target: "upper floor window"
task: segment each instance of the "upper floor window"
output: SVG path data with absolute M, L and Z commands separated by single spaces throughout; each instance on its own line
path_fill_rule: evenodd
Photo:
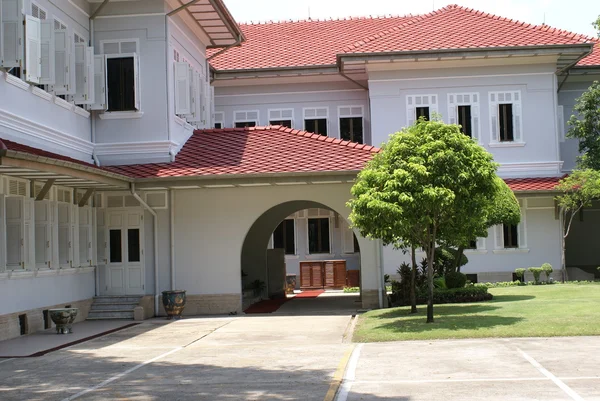
M 31 4 L 31 14 L 32 16 L 41 20 L 46 20 L 47 18 L 47 11 L 42 8 L 37 4 L 33 2 Z
M 410 126 L 421 117 L 424 117 L 426 120 L 430 120 L 433 113 L 437 113 L 438 109 L 437 95 L 409 95 L 407 98 L 407 125 Z
M 512 92 L 490 92 L 490 110 L 491 136 L 492 143 L 513 142 L 522 142 L 521 98 L 520 90 Z
M 215 112 L 213 118 L 214 124 L 214 128 L 219 129 L 220 129 L 224 128 L 224 124 L 223 126 L 224 120 L 224 113 L 222 112 Z
M 328 135 L 328 110 L 327 106 L 322 108 L 306 108 L 303 110 L 304 116 L 304 130 L 310 132 L 326 136 Z
M 295 228 L 294 219 L 286 219 L 281 222 L 275 230 L 273 234 L 273 242 L 274 248 L 279 249 L 284 249 L 286 255 L 293 255 L 296 253 L 295 244 Z
M 363 106 L 343 106 L 338 108 L 339 116 L 340 139 L 351 141 L 351 142 L 364 143 L 364 139 L 363 110 Z
M 259 125 L 259 111 L 234 111 L 234 127 L 239 128 L 254 127 Z
M 287 127 L 291 129 L 293 124 L 294 114 L 293 109 L 274 109 L 269 111 L 269 125 L 279 125 Z
M 457 94 L 448 94 L 448 120 L 450 124 L 458 124 L 461 128 L 461 132 L 470 137 L 479 140 L 479 95 L 476 93 L 457 93 Z
M 107 77 L 108 99 L 108 111 L 132 111 L 137 110 L 136 105 L 136 75 L 135 58 L 133 57 L 113 57 L 107 58 Z
M 508 249 L 527 248 L 526 221 L 526 200 L 520 199 L 519 203 L 521 210 L 521 220 L 519 224 L 515 225 L 509 225 L 505 224 L 496 226 L 495 241 L 496 241 L 495 248 L 498 249 Z

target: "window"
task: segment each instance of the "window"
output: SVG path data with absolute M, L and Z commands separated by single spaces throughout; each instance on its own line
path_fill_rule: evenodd
M 338 108 L 340 128 L 340 138 L 346 140 L 359 143 L 364 143 L 363 128 L 363 106 L 344 106 Z
M 46 20 L 47 18 L 47 12 L 38 5 L 32 2 L 31 5 L 31 14 L 32 16 L 41 20 Z
M 293 255 L 296 253 L 295 246 L 295 224 L 293 219 L 286 219 L 281 222 L 275 230 L 273 234 L 273 240 L 274 248 L 280 249 L 284 249 L 286 255 Z
M 220 122 L 215 122 L 214 124 L 214 128 L 217 129 L 222 129 L 223 127 L 222 128 L 222 123 Z
M 451 124 L 457 124 L 461 126 L 461 131 L 466 135 L 472 138 L 479 140 L 479 93 L 456 93 L 448 95 L 448 122 Z
M 306 108 L 303 110 L 304 116 L 304 130 L 310 132 L 326 136 L 328 135 L 328 108 Z
M 225 128 L 224 127 L 223 123 L 224 121 L 224 113 L 222 112 L 215 112 L 213 116 L 214 126 L 214 128 L 219 129 Z
M 259 125 L 259 111 L 234 111 L 234 122 L 233 126 L 236 128 L 254 127 Z
M 128 229 L 128 262 L 140 262 L 141 258 L 140 235 L 140 229 Z
M 521 100 L 520 90 L 515 92 L 490 92 L 490 116 L 492 143 L 522 142 Z
M 132 111 L 136 110 L 135 81 L 135 62 L 134 57 L 121 57 L 117 58 L 107 58 L 107 76 L 108 98 L 108 111 Z
M 113 229 L 109 231 L 109 245 L 110 259 L 110 263 L 122 263 L 122 252 L 121 233 L 121 229 Z
M 474 250 L 477 249 L 477 240 L 475 239 L 470 241 L 468 247 L 467 245 L 466 249 Z
M 503 227 L 503 234 L 504 248 L 519 248 L 518 233 L 518 225 L 508 225 L 504 224 Z
M 279 125 L 287 127 L 292 129 L 293 121 L 293 109 L 277 109 L 273 110 L 269 110 L 269 125 Z
M 407 98 L 407 125 L 411 125 L 421 117 L 423 117 L 430 121 L 432 114 L 437 112 L 437 95 L 408 95 Z
M 309 253 L 314 254 L 323 253 L 330 254 L 330 243 L 329 222 L 329 218 L 310 218 L 308 221 L 308 231 L 309 249 Z

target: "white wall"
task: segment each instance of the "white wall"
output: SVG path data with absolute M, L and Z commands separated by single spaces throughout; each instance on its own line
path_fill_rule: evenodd
M 400 130 L 407 125 L 407 96 L 433 94 L 438 96 L 438 111 L 448 123 L 448 94 L 457 93 L 478 93 L 480 98 L 480 143 L 494 155 L 495 160 L 501 164 L 500 173 L 504 177 L 513 176 L 559 175 L 560 171 L 560 161 L 557 140 L 556 114 L 555 109 L 557 104 L 555 66 L 550 64 L 544 65 L 497 67 L 474 67 L 393 71 L 369 71 L 369 77 L 373 138 L 373 144 L 377 146 L 388 139 L 389 135 Z M 525 145 L 501 144 L 490 147 L 491 139 L 489 93 L 494 91 L 521 91 L 523 138 Z

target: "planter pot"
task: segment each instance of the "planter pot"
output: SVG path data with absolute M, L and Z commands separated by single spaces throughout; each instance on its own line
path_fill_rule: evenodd
M 165 311 L 168 319 L 180 319 L 186 303 L 186 290 L 175 290 L 173 291 L 162 291 L 162 300 Z
M 295 274 L 287 274 L 286 277 L 286 294 L 293 294 L 296 287 L 297 279 Z
M 56 327 L 57 334 L 67 334 L 72 333 L 72 325 L 78 313 L 78 308 L 62 308 L 58 309 L 50 309 L 48 312 L 52 321 L 55 323 Z

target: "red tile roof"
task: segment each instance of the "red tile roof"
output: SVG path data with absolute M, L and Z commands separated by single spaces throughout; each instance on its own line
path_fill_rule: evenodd
M 59 160 L 73 163 L 78 164 L 89 167 L 98 168 L 96 165 L 72 158 L 37 148 L 21 144 L 8 140 L 4 139 L 0 139 L 0 150 L 7 150 L 25 153 L 36 156 Z
M 343 52 L 344 47 L 362 38 L 397 26 L 411 17 L 381 17 L 377 18 L 356 18 L 339 20 L 317 21 L 296 21 L 255 24 L 244 24 L 240 26 L 247 40 L 241 46 L 230 49 L 211 60 L 211 65 L 219 70 L 260 69 L 265 68 L 319 66 L 327 65 L 332 66 L 336 64 L 336 55 Z M 208 55 L 214 54 L 219 49 L 208 49 Z
M 596 66 L 600 66 L 600 42 L 598 42 L 594 47 L 593 52 L 588 56 L 584 58 L 577 63 L 577 66 L 587 67 Z
M 412 51 L 425 51 L 441 49 L 474 49 L 481 48 L 535 46 L 550 45 L 569 45 L 590 43 L 594 40 L 584 35 L 577 34 L 543 25 L 533 25 L 455 5 L 451 5 L 424 15 L 415 17 L 394 28 L 382 32 L 376 35 L 367 36 L 344 49 L 348 53 L 366 53 Z
M 379 149 L 372 146 L 354 143 L 279 126 L 246 128 L 202 130 L 195 132 L 177 155 L 174 162 L 138 165 L 106 167 L 115 172 L 137 178 L 151 178 L 207 176 L 297 173 L 356 171 L 362 169 L 364 165 Z
M 475 48 L 579 44 L 593 42 L 592 38 L 543 25 L 533 25 L 458 6 L 452 5 L 424 15 L 399 17 L 357 18 L 344 20 L 279 22 L 240 25 L 247 40 L 239 47 L 230 49 L 211 60 L 212 66 L 218 70 L 233 70 L 336 65 L 336 55 L 346 53 L 365 53 L 376 52 L 447 49 L 471 49 Z M 218 49 L 210 49 L 208 55 L 214 54 Z
M 504 180 L 513 192 L 534 191 L 553 191 L 558 183 L 564 177 L 541 177 L 539 178 L 516 178 L 504 179 Z

